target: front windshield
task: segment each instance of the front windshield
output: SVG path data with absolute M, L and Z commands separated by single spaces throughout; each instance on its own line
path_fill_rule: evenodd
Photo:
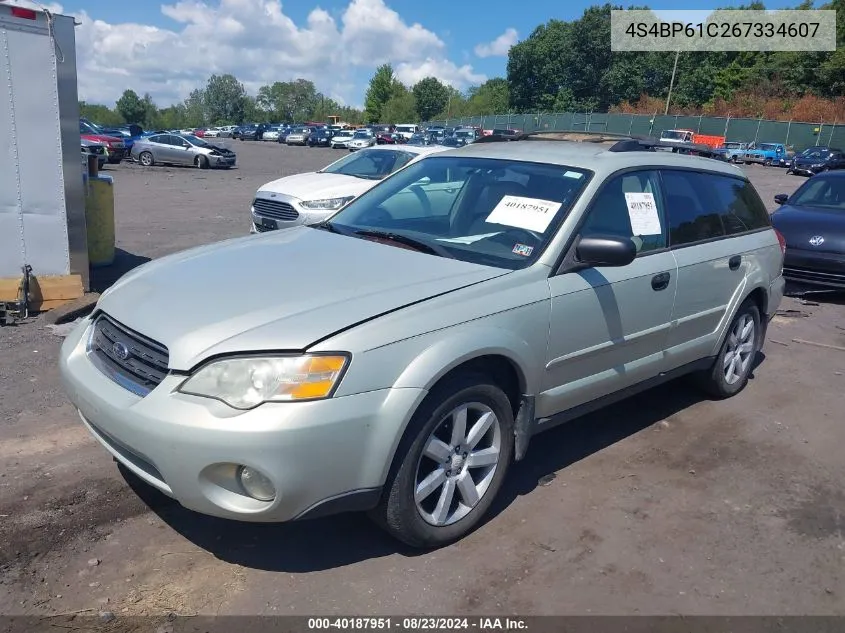
M 473 131 L 469 130 L 459 130 L 454 133 L 454 137 L 455 136 L 459 138 L 465 138 L 469 137 L 473 135 Z
M 725 143 L 724 146 L 725 149 L 737 149 L 741 148 L 741 144 L 739 143 Z
M 397 132 L 413 132 L 414 128 L 411 126 L 397 126 L 396 129 Z
M 294 130 L 294 134 L 303 134 L 311 132 L 309 128 L 302 127 Z
M 687 137 L 685 132 L 677 131 L 669 130 L 671 131 L 664 131 L 662 135 L 662 139 L 675 140 L 683 140 Z
M 820 207 L 845 212 L 845 178 L 838 176 L 817 176 L 808 181 L 794 194 L 787 200 L 790 206 L 805 206 Z
M 800 156 L 805 157 L 822 157 L 827 154 L 827 150 L 821 150 L 817 148 L 808 148 L 801 153 Z
M 80 120 L 80 134 L 94 134 L 101 135 L 103 132 L 101 128 L 95 124 L 87 121 Z
M 330 173 L 341 174 L 371 180 L 380 180 L 408 163 L 415 155 L 408 152 L 396 150 L 370 149 L 352 153 L 324 168 L 320 173 Z
M 466 261 L 508 269 L 524 268 L 534 262 L 550 240 L 589 180 L 590 172 L 578 168 L 555 165 L 458 156 L 429 156 L 412 164 L 350 203 L 330 219 L 329 228 L 348 235 L 370 231 L 389 234 L 395 241 L 410 240 L 429 252 Z
M 355 132 L 354 137 L 354 138 L 359 139 L 365 139 L 370 137 L 372 133 L 366 130 L 360 130 Z
M 772 144 L 765 144 L 765 143 L 760 145 L 760 149 L 764 151 L 775 151 L 777 148 L 777 146 Z

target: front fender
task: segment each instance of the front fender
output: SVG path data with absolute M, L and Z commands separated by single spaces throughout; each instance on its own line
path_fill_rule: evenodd
M 539 381 L 538 370 L 543 367 L 543 361 L 529 342 L 519 337 L 510 331 L 494 327 L 484 326 L 463 328 L 444 336 L 441 332 L 435 342 L 418 354 L 399 376 L 394 384 L 395 388 L 420 388 L 428 390 L 447 373 L 462 364 L 475 358 L 491 355 L 503 356 L 512 362 L 518 373 L 523 393 L 535 393 Z

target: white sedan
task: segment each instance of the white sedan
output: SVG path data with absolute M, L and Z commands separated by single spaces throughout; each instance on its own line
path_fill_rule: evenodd
M 261 232 L 319 222 L 328 217 L 352 200 L 370 189 L 387 176 L 426 155 L 447 150 L 444 146 L 402 146 L 373 146 L 347 155 L 319 171 L 288 176 L 265 184 L 257 192 L 251 208 L 251 233 Z

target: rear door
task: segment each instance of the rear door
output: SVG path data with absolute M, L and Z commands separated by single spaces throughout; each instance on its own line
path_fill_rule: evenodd
M 669 241 L 678 266 L 678 284 L 667 348 L 667 366 L 672 369 L 714 354 L 721 335 L 739 304 L 754 284 L 759 283 L 768 288 L 773 270 L 779 270 L 780 251 L 765 207 L 750 183 L 738 176 L 687 170 L 661 170 L 669 222 Z

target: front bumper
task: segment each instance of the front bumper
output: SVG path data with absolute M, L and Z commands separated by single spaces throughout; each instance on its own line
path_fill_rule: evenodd
M 784 263 L 783 276 L 793 285 L 820 289 L 845 290 L 845 254 L 822 252 L 815 252 L 787 247 Z
M 426 393 L 418 389 L 387 389 L 313 402 L 266 404 L 242 413 L 214 400 L 180 394 L 175 390 L 185 377 L 170 375 L 143 399 L 110 380 L 90 362 L 86 350 L 90 319 L 86 319 L 65 341 L 60 355 L 60 373 L 70 398 L 90 432 L 116 460 L 146 482 L 193 511 L 237 520 L 270 522 L 292 520 L 350 496 L 366 492 L 374 500 L 385 481 L 393 454 L 405 425 Z M 260 501 L 245 494 L 235 476 L 237 463 L 256 468 L 272 481 L 278 494 L 271 502 Z
M 804 165 L 789 165 L 789 168 L 792 172 L 803 175 L 811 176 L 822 171 L 823 167 Z
M 209 163 L 212 167 L 230 167 L 235 166 L 236 162 L 236 155 L 228 156 L 218 156 L 208 155 Z

